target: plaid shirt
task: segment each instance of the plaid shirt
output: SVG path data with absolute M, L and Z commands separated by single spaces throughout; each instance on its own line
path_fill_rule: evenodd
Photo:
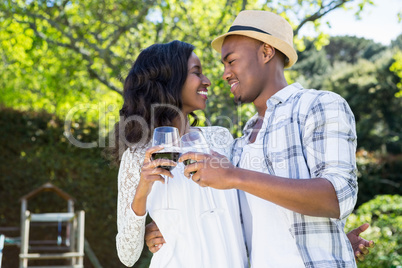
M 352 211 L 356 202 L 358 189 L 357 185 L 355 153 L 356 149 L 356 139 L 355 122 L 353 114 L 345 100 L 335 93 L 302 88 L 300 84 L 295 83 L 279 91 L 267 101 L 267 108 L 264 119 L 266 128 L 259 130 L 264 132 L 262 149 L 265 157 L 262 169 L 265 173 L 282 177 L 295 179 L 324 178 L 331 182 L 335 190 L 339 202 L 340 214 L 340 219 L 306 216 L 281 207 L 283 211 L 291 234 L 294 238 L 299 252 L 306 267 L 356 267 L 353 250 L 344 232 L 345 220 Z M 249 136 L 257 119 L 257 114 L 247 122 L 243 132 L 243 136 L 235 141 L 232 150 L 232 162 L 238 166 L 241 157 L 243 148 L 248 142 Z

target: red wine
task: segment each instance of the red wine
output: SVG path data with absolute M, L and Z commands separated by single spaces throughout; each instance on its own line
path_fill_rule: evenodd
M 178 152 L 157 152 L 152 154 L 152 160 L 161 159 L 166 159 L 171 160 L 175 162 L 177 162 L 180 156 L 180 153 Z M 157 166 L 170 171 L 171 170 L 175 167 L 173 166 Z
M 182 162 L 184 163 L 182 164 L 187 165 L 192 164 L 197 162 L 197 161 L 190 159 L 188 159 Z M 196 171 L 194 171 L 189 173 L 193 175 L 195 172 Z

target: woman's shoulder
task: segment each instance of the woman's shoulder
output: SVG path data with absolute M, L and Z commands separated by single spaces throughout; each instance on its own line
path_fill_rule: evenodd
M 220 132 L 218 133 L 223 134 L 227 135 L 227 134 L 231 135 L 228 129 L 224 127 L 218 126 L 207 126 L 203 127 L 194 127 L 199 129 L 203 132 Z
M 218 138 L 233 138 L 233 137 L 227 128 L 219 126 L 209 126 L 205 127 L 196 127 L 199 129 L 203 132 L 204 135 L 211 135 L 211 137 Z
M 126 160 L 141 159 L 144 157 L 147 147 L 143 146 L 139 147 L 136 147 L 132 146 L 134 147 L 129 147 L 123 152 L 122 156 L 122 160 Z

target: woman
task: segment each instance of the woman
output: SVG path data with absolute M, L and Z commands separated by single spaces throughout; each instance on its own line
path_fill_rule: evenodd
M 213 199 L 220 212 L 209 216 L 204 213 L 208 208 L 208 200 L 207 189 L 200 187 L 191 180 L 184 177 L 182 165 L 169 160 L 160 159 L 152 161 L 150 156 L 162 147 L 151 147 L 150 143 L 153 129 L 160 126 L 173 126 L 178 128 L 181 135 L 188 132 L 197 124 L 197 118 L 193 112 L 205 108 L 210 80 L 202 74 L 201 62 L 194 53 L 192 45 L 177 40 L 166 44 L 155 44 L 142 51 L 132 67 L 125 81 L 124 90 L 124 103 L 120 112 L 123 119 L 116 134 L 116 140 L 120 149 L 116 150 L 117 160 L 122 147 L 125 149 L 121 159 L 118 180 L 118 213 L 117 217 L 118 229 L 116 240 L 118 255 L 121 261 L 127 266 L 132 266 L 138 259 L 143 248 L 145 225 L 145 219 L 148 212 L 152 218 L 157 218 L 158 225 L 167 243 L 153 256 L 150 267 L 247 267 L 247 259 L 243 239 L 236 190 L 222 191 L 211 189 Z M 226 129 L 219 127 L 198 128 L 204 134 L 211 149 L 228 156 L 233 137 Z M 157 214 L 163 208 L 166 192 L 163 184 L 164 180 L 161 175 L 170 177 L 168 191 L 170 213 Z M 161 165 L 178 166 L 170 171 L 157 167 Z M 191 128 L 188 117 L 194 117 Z

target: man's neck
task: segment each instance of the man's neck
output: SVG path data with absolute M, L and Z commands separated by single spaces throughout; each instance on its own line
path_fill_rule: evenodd
M 274 84 L 270 84 L 263 92 L 253 103 L 255 106 L 258 113 L 259 117 L 264 117 L 266 109 L 267 109 L 267 104 L 266 104 L 269 98 L 270 98 L 274 95 L 279 91 L 286 87 L 288 85 L 285 79 L 284 79 Z
M 263 122 L 263 117 L 258 117 L 258 118 L 254 126 L 253 127 L 252 133 L 250 134 L 249 139 L 249 143 L 254 143 L 258 134 L 258 133 L 260 130 L 262 126 Z

